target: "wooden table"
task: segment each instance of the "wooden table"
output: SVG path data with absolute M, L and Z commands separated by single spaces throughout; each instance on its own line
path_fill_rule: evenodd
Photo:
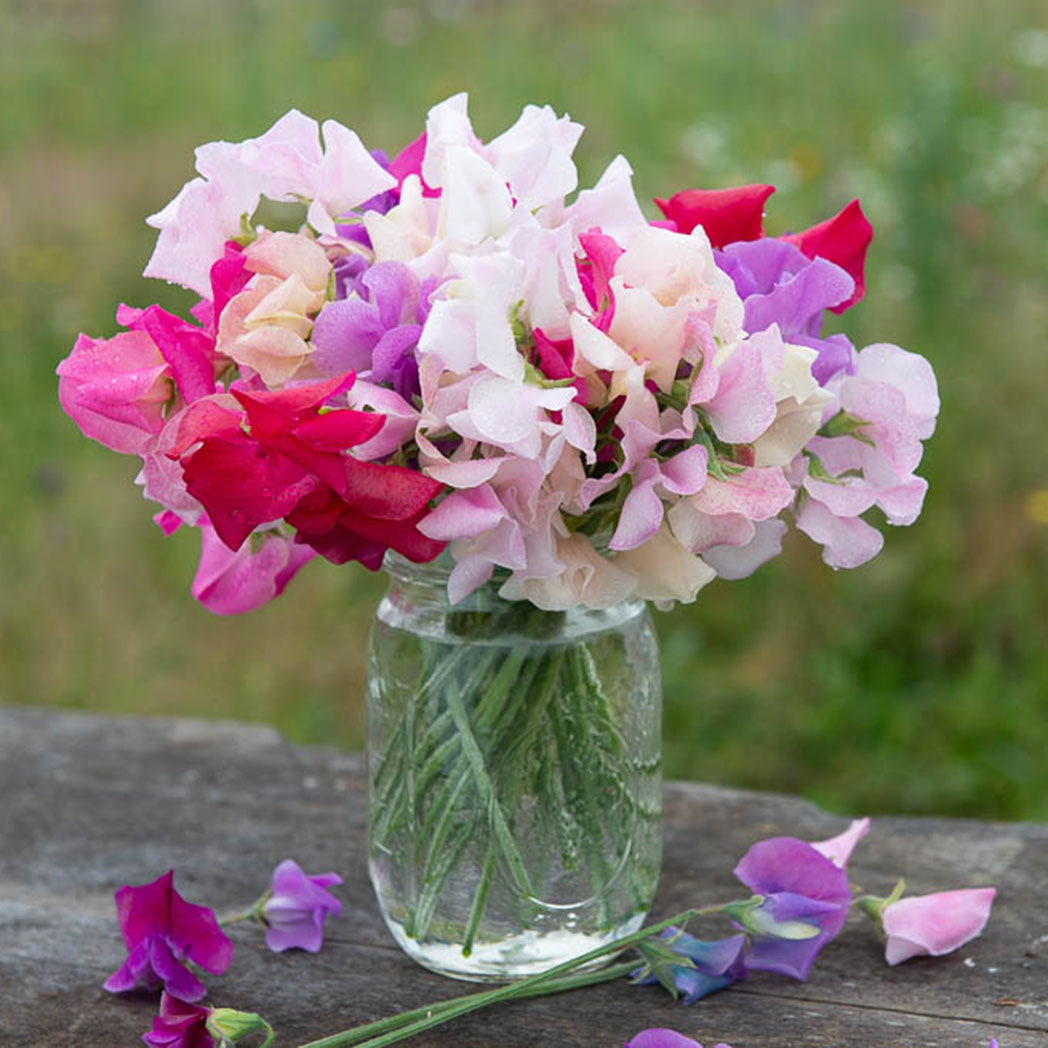
M 342 872 L 344 908 L 319 955 L 269 953 L 256 927 L 233 926 L 236 957 L 224 977 L 207 977 L 212 1003 L 261 1012 L 274 1024 L 285 1047 L 469 989 L 414 967 L 395 947 L 380 919 L 364 869 L 364 776 L 360 756 L 326 748 L 293 746 L 269 728 L 240 723 L 111 718 L 0 707 L 0 1046 L 102 1047 L 137 1045 L 157 1005 L 151 994 L 108 995 L 100 984 L 124 960 L 111 897 L 119 885 L 147 882 L 173 866 L 183 896 L 221 911 L 249 903 L 261 893 L 276 862 L 294 856 L 308 872 Z M 1048 1033 L 1048 826 L 914 818 L 878 818 L 851 863 L 850 874 L 866 890 L 886 895 L 901 872 L 914 892 L 994 884 L 1000 893 L 985 935 L 948 958 L 922 959 L 889 969 L 865 919 L 853 913 L 838 939 L 823 951 L 806 985 L 762 972 L 687 1009 L 656 988 L 633 988 L 626 981 L 477 1013 L 406 1043 L 420 1046 L 615 1047 L 646 1026 L 670 1026 L 710 1046 L 723 1039 L 738 1048 L 984 1046 L 996 1035 L 1002 1048 L 1046 1048 Z M 730 869 L 751 842 L 777 833 L 822 839 L 847 824 L 797 798 L 673 782 L 666 787 L 666 856 L 654 918 L 694 905 L 740 897 Z

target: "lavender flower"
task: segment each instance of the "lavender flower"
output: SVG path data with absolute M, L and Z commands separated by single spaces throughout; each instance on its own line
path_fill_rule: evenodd
M 266 941 L 268 948 L 278 953 L 291 948 L 298 948 L 315 953 L 322 947 L 324 924 L 329 913 L 337 917 L 341 913 L 342 903 L 325 889 L 330 886 L 343 884 L 342 878 L 336 873 L 306 875 L 298 864 L 290 858 L 280 863 L 274 871 L 271 892 L 262 904 L 260 910 L 262 918 L 267 926 Z

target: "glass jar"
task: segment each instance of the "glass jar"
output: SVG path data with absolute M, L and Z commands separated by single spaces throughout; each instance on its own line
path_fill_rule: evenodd
M 390 553 L 385 562 L 391 585 L 377 612 L 371 636 L 367 692 L 370 874 L 384 918 L 399 945 L 419 964 L 448 976 L 483 981 L 509 980 L 541 971 L 640 928 L 656 890 L 661 856 L 661 685 L 656 639 L 646 604 L 632 600 L 606 610 L 541 611 L 528 602 L 506 602 L 492 582 L 453 607 L 447 600 L 448 558 L 418 566 Z

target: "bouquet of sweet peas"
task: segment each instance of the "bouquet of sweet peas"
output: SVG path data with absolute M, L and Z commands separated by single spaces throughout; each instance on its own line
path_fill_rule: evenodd
M 572 154 L 583 127 L 545 107 L 527 106 L 515 125 L 485 144 L 472 131 L 463 94 L 431 109 L 424 133 L 391 161 L 344 126 L 291 111 L 258 139 L 199 147 L 196 176 L 150 222 L 160 233 L 145 275 L 175 282 L 201 296 L 187 320 L 153 305 L 116 312 L 124 331 L 107 340 L 82 336 L 58 369 L 62 405 L 88 437 L 142 460 L 138 480 L 165 534 L 184 526 L 200 529 L 203 550 L 192 593 L 215 613 L 243 612 L 270 600 L 314 556 L 378 568 L 389 548 L 418 563 L 450 552 L 449 599 L 456 603 L 495 576 L 502 596 L 550 609 L 611 606 L 624 598 L 690 602 L 710 579 L 745 577 L 778 552 L 789 519 L 820 545 L 830 566 L 852 568 L 878 553 L 883 537 L 861 516 L 875 505 L 892 524 L 910 524 L 920 512 L 927 483 L 914 474 L 939 408 L 934 374 L 924 358 L 887 343 L 856 350 L 843 334 L 822 335 L 824 311 L 842 312 L 863 297 L 863 260 L 872 232 L 856 201 L 828 221 L 786 238 L 763 236 L 761 215 L 772 186 L 685 192 L 658 202 L 665 218 L 651 222 L 634 197 L 629 164 L 617 156 L 594 187 L 579 192 Z

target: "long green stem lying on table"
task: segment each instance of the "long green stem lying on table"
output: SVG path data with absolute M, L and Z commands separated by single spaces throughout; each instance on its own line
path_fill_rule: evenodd
M 619 978 L 639 966 L 637 962 L 627 962 L 594 972 L 577 972 L 580 968 L 609 955 L 625 949 L 672 926 L 682 926 L 692 918 L 722 912 L 722 906 L 687 910 L 602 946 L 536 975 L 494 989 L 439 1002 L 373 1023 L 360 1026 L 305 1044 L 299 1048 L 382 1048 L 435 1027 L 458 1017 L 501 1002 L 560 992 Z

